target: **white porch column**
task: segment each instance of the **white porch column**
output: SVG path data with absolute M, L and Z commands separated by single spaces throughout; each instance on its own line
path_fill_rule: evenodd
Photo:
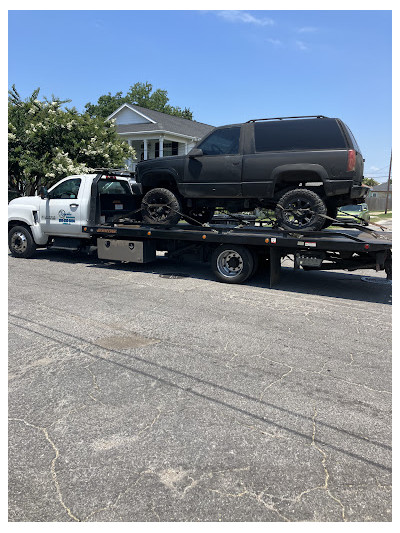
M 185 153 L 186 156 L 188 153 L 188 144 L 186 141 L 185 145 L 185 149 L 184 147 Z
M 147 139 L 144 139 L 144 160 L 147 160 L 148 158 L 148 144 Z
M 162 158 L 163 156 L 163 144 L 164 138 L 165 137 L 161 136 L 159 138 L 159 157 Z

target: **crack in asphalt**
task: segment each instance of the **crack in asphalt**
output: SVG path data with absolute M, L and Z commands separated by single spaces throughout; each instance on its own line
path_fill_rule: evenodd
M 58 499 L 60 503 L 70 518 L 77 522 L 81 521 L 78 517 L 74 515 L 69 507 L 65 504 L 62 493 L 60 485 L 57 478 L 56 463 L 60 455 L 59 451 L 55 444 L 49 436 L 47 429 L 30 423 L 23 419 L 19 418 L 9 418 L 9 421 L 17 422 L 21 422 L 27 426 L 35 429 L 41 431 L 44 435 L 46 440 L 49 442 L 55 453 L 55 456 L 52 460 L 50 469 L 51 477 L 55 486 L 57 494 Z
M 304 491 L 296 498 L 297 502 L 301 500 L 303 496 L 313 491 L 322 489 L 326 491 L 330 498 L 337 502 L 341 506 L 341 511 L 342 521 L 347 522 L 345 514 L 345 508 L 342 502 L 332 494 L 329 488 L 328 484 L 330 476 L 326 465 L 327 455 L 321 448 L 317 446 L 316 441 L 316 423 L 317 411 L 318 410 L 314 409 L 314 414 L 312 419 L 313 425 L 312 433 L 312 437 L 310 446 L 314 447 L 322 456 L 321 463 L 323 467 L 325 476 L 324 484 Z

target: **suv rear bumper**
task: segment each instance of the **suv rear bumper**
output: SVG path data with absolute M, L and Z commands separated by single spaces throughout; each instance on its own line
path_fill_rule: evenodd
M 350 198 L 353 199 L 364 199 L 370 189 L 368 186 L 361 185 L 359 186 L 353 186 L 350 191 Z
M 325 192 L 327 196 L 337 196 L 342 195 L 347 197 L 351 199 L 363 199 L 367 194 L 370 188 L 364 185 L 353 185 L 354 182 L 351 180 L 327 180 L 325 183 Z

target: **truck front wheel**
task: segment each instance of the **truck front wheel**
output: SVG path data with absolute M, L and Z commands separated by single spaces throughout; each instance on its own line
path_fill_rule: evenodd
M 31 257 L 35 253 L 36 249 L 36 245 L 34 241 L 31 233 L 26 227 L 22 226 L 13 226 L 9 232 L 8 237 L 9 249 L 13 257 L 27 258 Z
M 181 203 L 174 193 L 167 189 L 163 188 L 155 188 L 146 193 L 142 200 L 142 210 L 143 220 L 145 223 L 158 224 L 173 225 L 177 224 L 181 217 Z
M 219 280 L 228 283 L 241 283 L 247 280 L 254 272 L 254 257 L 250 250 L 243 246 L 235 245 L 221 245 L 213 251 L 211 259 L 211 264 L 213 272 Z

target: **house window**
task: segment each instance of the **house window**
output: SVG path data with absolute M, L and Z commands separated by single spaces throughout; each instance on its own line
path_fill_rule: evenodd
M 178 142 L 170 141 L 165 142 L 164 140 L 163 149 L 163 156 L 178 155 Z M 155 142 L 155 157 L 158 158 L 159 156 L 159 142 Z

